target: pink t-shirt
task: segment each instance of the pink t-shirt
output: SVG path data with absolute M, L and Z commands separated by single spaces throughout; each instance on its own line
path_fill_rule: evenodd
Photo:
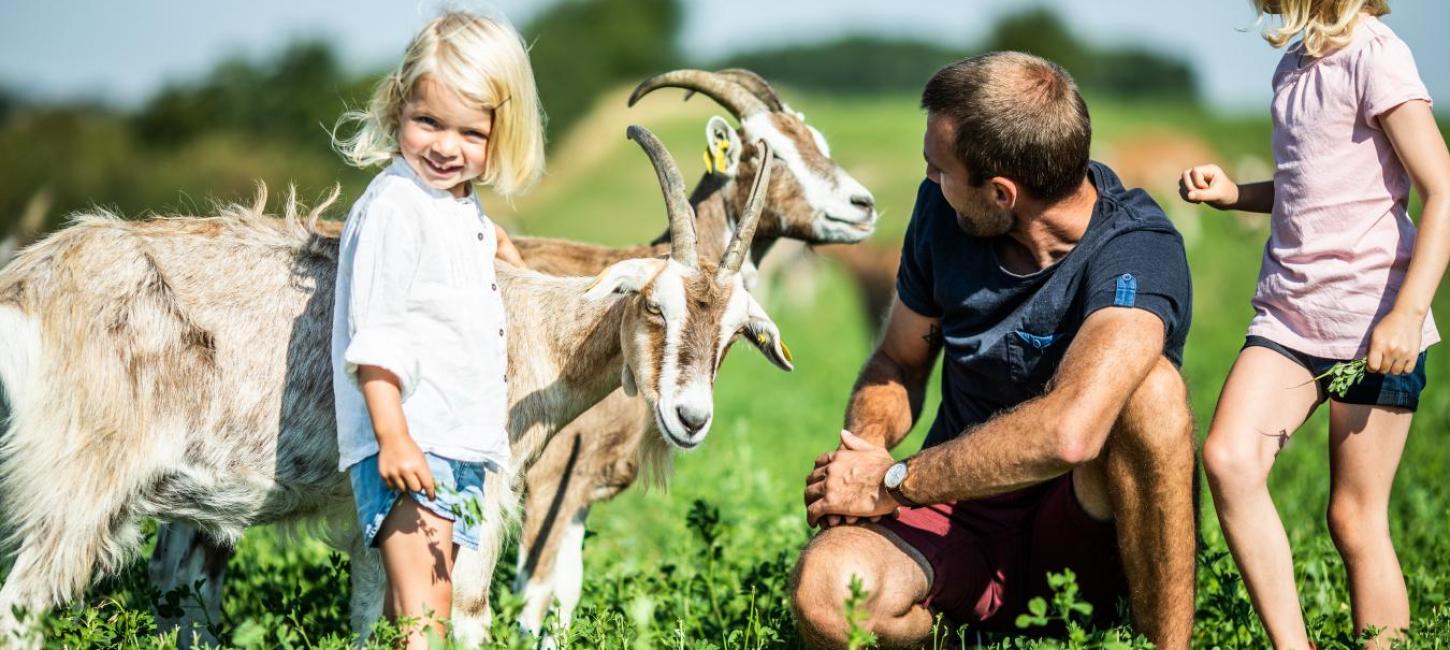
M 1298 43 L 1287 50 L 1274 75 L 1272 105 L 1275 203 L 1254 304 L 1256 315 L 1247 331 L 1306 354 L 1344 360 L 1365 356 L 1373 325 L 1392 308 L 1413 249 L 1417 229 L 1406 213 L 1411 180 L 1377 119 L 1385 112 L 1409 100 L 1430 100 L 1407 46 L 1380 19 L 1366 15 L 1358 20 L 1351 43 L 1318 59 L 1303 55 Z M 1424 348 L 1440 340 L 1432 316 L 1426 316 L 1422 338 Z

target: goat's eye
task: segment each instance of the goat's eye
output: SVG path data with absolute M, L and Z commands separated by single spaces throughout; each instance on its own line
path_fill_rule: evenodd
M 662 311 L 660 306 L 657 302 L 651 301 L 644 301 L 644 308 L 647 313 L 657 316 L 662 315 Z

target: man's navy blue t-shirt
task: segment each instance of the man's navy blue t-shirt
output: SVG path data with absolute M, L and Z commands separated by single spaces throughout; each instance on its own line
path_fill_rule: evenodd
M 1073 249 L 1052 266 L 1028 275 L 1017 275 L 1000 268 L 992 239 L 969 236 L 958 226 L 956 213 L 933 181 L 922 182 L 905 240 L 896 286 L 901 302 L 912 311 L 941 320 L 945 359 L 942 375 L 942 401 L 924 446 L 942 443 L 1004 410 L 1043 394 L 1083 321 L 1098 309 L 1116 306 L 1144 309 L 1160 317 L 1165 329 L 1164 355 L 1178 366 L 1191 319 L 1191 284 L 1182 238 L 1160 208 L 1143 190 L 1125 190 L 1115 173 L 1101 163 L 1092 162 L 1088 173 L 1099 194 L 1086 232 Z

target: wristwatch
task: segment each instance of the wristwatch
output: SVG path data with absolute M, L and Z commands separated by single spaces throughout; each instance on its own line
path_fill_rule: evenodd
M 921 504 L 911 500 L 903 495 L 900 489 L 907 476 L 908 471 L 907 462 L 903 460 L 895 463 L 889 467 L 883 479 L 883 487 L 897 502 L 907 507 L 921 507 Z

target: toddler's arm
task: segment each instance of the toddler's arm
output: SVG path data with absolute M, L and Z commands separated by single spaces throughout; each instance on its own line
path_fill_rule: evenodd
M 496 258 L 518 268 L 528 268 L 517 249 L 503 228 L 495 223 L 495 229 L 497 240 L 497 245 Z
M 1237 185 L 1217 164 L 1198 165 L 1184 171 L 1180 180 L 1180 196 L 1186 201 L 1193 203 L 1206 203 L 1217 209 L 1265 213 L 1272 212 L 1274 194 L 1273 181 L 1265 181 Z
M 1366 366 L 1369 371 L 1399 374 L 1413 371 L 1419 354 L 1423 323 L 1450 259 L 1450 156 L 1428 103 L 1422 100 L 1410 100 L 1379 115 L 1379 122 L 1424 200 L 1417 238 L 1406 275 L 1391 311 L 1382 318 L 1372 332 Z
M 378 469 L 385 483 L 392 489 L 409 492 L 425 492 L 430 499 L 435 497 L 435 482 L 422 452 L 410 436 L 402 408 L 400 380 L 392 372 L 378 366 L 359 365 L 358 376 L 379 446 Z

